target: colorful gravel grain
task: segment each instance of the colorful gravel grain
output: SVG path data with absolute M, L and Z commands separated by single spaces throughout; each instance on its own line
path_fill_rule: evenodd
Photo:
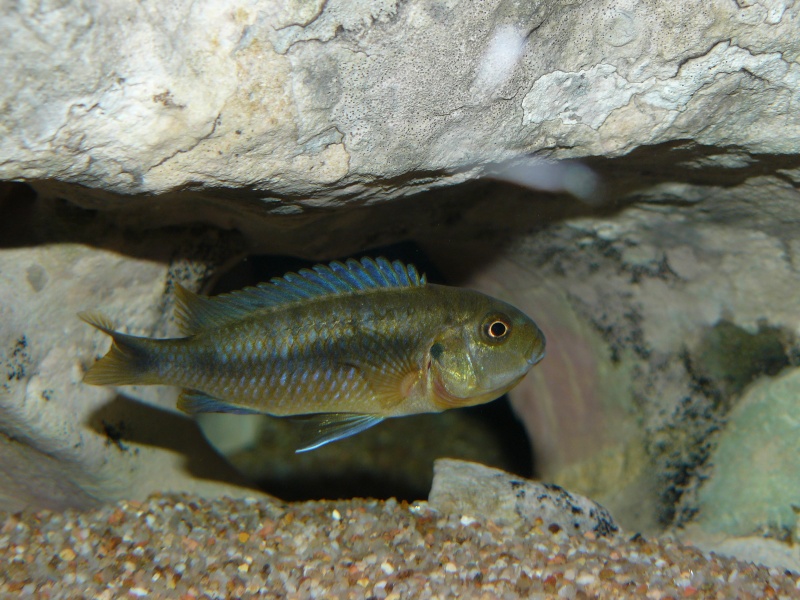
M 500 526 L 477 515 L 442 515 L 425 504 L 375 500 L 321 501 L 291 504 L 240 499 L 205 500 L 192 496 L 155 496 L 143 503 L 123 502 L 92 511 L 0 513 L 0 598 L 62 599 L 173 598 L 182 600 L 232 598 L 373 598 L 377 600 L 412 598 L 563 598 L 574 599 L 633 597 L 661 600 L 685 598 L 800 598 L 800 575 L 700 553 L 669 539 L 596 539 L 590 534 L 573 538 L 543 522 L 530 527 Z

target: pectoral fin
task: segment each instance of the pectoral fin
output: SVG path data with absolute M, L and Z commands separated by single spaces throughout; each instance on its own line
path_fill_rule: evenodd
M 407 348 L 402 348 L 390 343 L 386 340 L 376 336 L 368 346 L 370 350 L 366 355 L 358 357 L 348 357 L 346 367 L 354 367 L 369 387 L 377 401 L 374 412 L 382 414 L 392 414 L 394 409 L 408 399 L 414 392 L 424 375 L 424 370 L 417 360 L 414 352 Z
M 326 413 L 328 414 L 312 415 L 304 418 L 307 430 L 307 438 L 306 445 L 298 449 L 296 453 L 307 452 L 321 447 L 329 443 L 355 435 L 385 420 L 380 416 L 368 414 L 338 413 Z

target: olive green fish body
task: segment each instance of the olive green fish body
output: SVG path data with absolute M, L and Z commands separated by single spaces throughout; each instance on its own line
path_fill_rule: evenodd
M 261 412 L 280 416 L 331 412 L 372 413 L 378 411 L 386 416 L 435 411 L 424 396 L 390 394 L 387 389 L 398 375 L 405 377 L 421 372 L 424 366 L 425 348 L 431 344 L 434 314 L 425 302 L 430 295 L 424 287 L 363 293 L 363 303 L 351 297 L 309 300 L 282 308 L 266 310 L 236 323 L 178 340 L 166 340 L 155 346 L 159 382 L 203 391 L 211 396 Z M 414 328 L 407 327 L 412 318 L 416 324 Z
M 179 287 L 176 311 L 186 338 L 158 340 L 118 334 L 98 313 L 84 313 L 81 317 L 115 338 L 111 351 L 86 374 L 85 381 L 97 385 L 166 384 L 187 388 L 178 406 L 188 412 L 255 412 L 281 416 L 316 414 L 336 415 L 332 427 L 355 422 L 354 433 L 387 417 L 429 412 L 490 401 L 511 388 L 544 354 L 544 338 L 533 321 L 509 305 L 474 291 L 426 283 L 413 268 L 394 262 L 367 259 L 316 267 L 260 286 L 212 298 L 200 297 Z M 345 436 L 337 434 L 321 443 Z

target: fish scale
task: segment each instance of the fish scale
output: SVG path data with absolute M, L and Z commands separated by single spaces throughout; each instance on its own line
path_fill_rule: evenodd
M 278 416 L 319 415 L 318 437 L 306 450 L 358 432 L 387 418 L 471 405 L 493 400 L 515 385 L 544 354 L 544 336 L 530 318 L 504 302 L 470 290 L 430 284 L 411 265 L 370 258 L 320 265 L 251 288 L 211 298 L 199 296 L 176 286 L 176 315 L 185 337 L 162 340 L 134 337 L 114 331 L 109 321 L 97 313 L 82 313 L 82 318 L 113 337 L 114 343 L 108 353 L 86 373 L 85 382 L 99 385 L 170 384 L 186 388 L 177 405 L 186 412 L 257 412 Z

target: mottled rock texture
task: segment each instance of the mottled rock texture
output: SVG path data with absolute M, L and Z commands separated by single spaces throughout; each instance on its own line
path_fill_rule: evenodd
M 449 459 L 438 459 L 435 464 L 435 471 L 431 492 L 428 499 L 430 506 L 444 513 L 459 514 L 468 517 L 491 515 L 494 520 L 508 524 L 565 532 L 569 535 L 583 535 L 588 532 L 597 537 L 615 537 L 620 531 L 613 518 L 606 509 L 589 499 L 569 492 L 555 485 L 536 482 L 517 477 L 505 472 L 474 463 Z
M 639 147 L 686 139 L 722 148 L 707 164 L 720 167 L 747 160 L 747 154 L 794 152 L 800 140 L 795 108 L 800 100 L 798 8 L 794 2 L 771 0 L 744 2 L 689 0 L 683 2 L 598 0 L 590 2 L 346 2 L 186 1 L 178 2 L 14 4 L 0 22 L 0 58 L 6 83 L 0 93 L 0 178 L 72 182 L 90 189 L 68 194 L 89 204 L 98 190 L 130 194 L 165 194 L 186 198 L 227 199 L 235 220 L 255 208 L 284 212 L 351 201 L 382 200 L 490 173 L 495 163 L 531 154 L 556 158 L 623 155 Z M 737 148 L 733 159 L 722 149 Z
M 725 523 L 709 518 L 719 495 L 747 480 L 751 465 L 737 436 L 758 434 L 772 448 L 796 447 L 791 385 L 800 361 L 800 234 L 800 3 L 786 1 L 425 2 L 404 3 L 148 2 L 133 4 L 15 4 L 0 20 L 0 58 L 6 84 L 0 91 L 0 178 L 29 181 L 41 194 L 32 209 L 50 229 L 33 239 L 5 221 L 1 255 L 4 299 L 0 330 L 11 387 L 3 398 L 7 429 L 28 431 L 50 457 L 69 456 L 85 421 L 78 375 L 102 339 L 72 318 L 92 289 L 92 303 L 146 333 L 166 333 L 171 302 L 166 274 L 175 259 L 175 235 L 203 241 L 214 227 L 241 231 L 241 248 L 198 260 L 197 287 L 242 251 L 330 259 L 398 240 L 415 240 L 450 279 L 513 301 L 538 321 L 548 336 L 548 356 L 511 396 L 530 433 L 539 476 L 601 501 L 627 530 L 651 530 L 689 523 L 742 536 L 764 531 L 778 541 L 790 539 L 797 520 L 780 480 L 796 475 L 797 462 L 782 458 L 776 471 L 759 473 L 758 485 L 784 492 L 729 495 L 735 520 Z M 475 179 L 531 158 L 579 159 L 603 180 L 588 204 Z M 86 207 L 116 212 L 113 257 L 97 232 L 51 213 L 59 197 Z M 38 413 L 46 389 L 65 393 L 68 410 Z M 86 261 L 100 260 L 107 275 L 88 285 Z M 177 232 L 166 226 L 200 221 L 213 228 Z M 66 249 L 83 257 L 48 267 Z M 759 414 L 763 429 L 743 427 L 749 414 Z M 538 182 L 542 188 L 570 190 L 570 182 Z M 162 250 L 142 262 L 141 244 Z M 5 470 L 19 488 L 19 473 Z
M 503 250 L 473 240 L 434 246 L 446 273 L 463 272 L 461 282 L 506 298 L 536 317 L 548 338 L 548 355 L 511 396 L 529 429 L 541 477 L 601 501 L 628 528 L 648 529 L 691 521 L 701 509 L 695 494 L 729 452 L 711 456 L 720 434 L 732 418 L 731 412 L 754 382 L 797 369 L 800 326 L 796 301 L 800 292 L 797 235 L 800 225 L 800 198 L 790 185 L 783 196 L 763 177 L 734 191 L 716 186 L 685 186 L 686 194 L 703 194 L 700 201 L 679 206 L 673 198 L 651 197 L 611 214 L 561 218 L 524 237 L 511 235 Z M 752 529 L 794 527 L 788 497 L 759 493 L 747 496 L 747 515 L 760 517 L 750 523 Z M 761 440 L 780 435 L 787 439 L 769 447 L 792 444 L 792 422 L 778 427 L 794 401 L 789 385 L 775 387 L 777 415 L 765 419 Z M 798 462 L 791 452 L 788 458 L 775 459 L 767 478 L 793 477 Z M 724 468 L 736 471 L 733 481 L 749 479 L 755 464 L 741 460 Z M 524 200 L 494 202 L 493 211 L 511 216 Z M 741 495 L 728 498 L 733 503 L 746 499 Z M 762 503 L 761 509 L 753 509 L 754 497 Z M 751 407 L 763 400 L 747 400 Z
M 120 326 L 136 334 L 165 336 L 176 331 L 170 319 L 171 287 L 176 280 L 195 287 L 225 250 L 235 246 L 220 236 L 202 241 L 179 231 L 172 236 L 142 235 L 126 238 L 105 220 L 69 207 L 31 219 L 0 198 L 0 206 L 8 217 L 0 229 L 4 241 L 23 233 L 30 246 L 0 248 L 0 507 L 13 511 L 28 507 L 86 507 L 121 497 L 145 497 L 157 489 L 192 490 L 205 494 L 242 493 L 243 478 L 237 477 L 208 445 L 193 421 L 175 412 L 175 393 L 166 389 L 126 389 L 127 397 L 118 396 L 112 388 L 96 388 L 82 384 L 84 369 L 107 349 L 107 341 L 76 318 L 76 310 L 102 308 Z M 30 201 L 16 197 L 11 200 L 24 204 Z

